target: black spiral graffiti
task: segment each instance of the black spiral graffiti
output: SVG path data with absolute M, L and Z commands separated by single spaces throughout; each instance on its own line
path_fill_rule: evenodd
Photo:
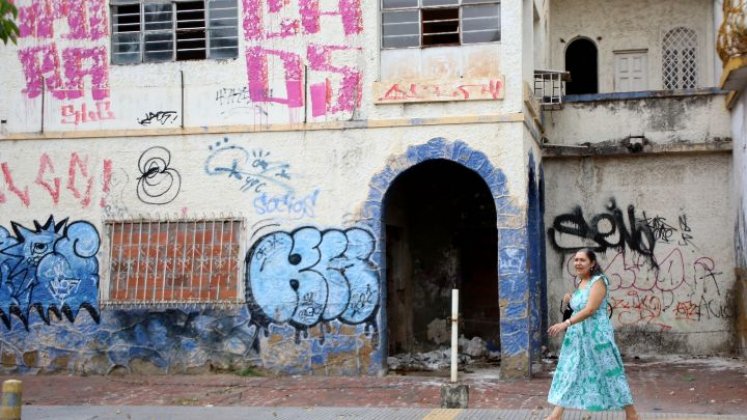
M 138 165 L 141 175 L 138 179 L 137 190 L 138 197 L 143 203 L 160 205 L 169 203 L 174 200 L 180 191 L 181 183 L 181 178 L 178 171 L 169 167 L 170 161 L 170 151 L 160 146 L 155 146 L 148 149 L 142 153 L 139 159 Z

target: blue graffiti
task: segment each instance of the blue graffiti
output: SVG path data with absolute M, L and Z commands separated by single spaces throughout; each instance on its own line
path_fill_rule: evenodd
M 50 324 L 50 311 L 61 320 L 63 314 L 73 323 L 81 307 L 85 308 L 95 321 L 99 321 L 97 300 L 99 280 L 97 254 L 100 244 L 100 237 L 94 226 L 84 221 L 77 221 L 68 225 L 66 218 L 57 224 L 51 215 L 43 226 L 34 220 L 35 230 L 28 229 L 12 221 L 11 223 L 15 238 L 5 228 L 0 226 L 0 318 L 7 328 L 11 328 L 10 315 L 15 313 L 27 328 L 31 308 L 35 308 L 46 324 Z
M 368 231 L 358 228 L 320 231 L 312 227 L 303 227 L 290 233 L 274 232 L 259 239 L 247 256 L 247 301 L 254 323 L 266 331 L 270 323 L 291 324 L 299 333 L 321 322 L 336 320 L 352 325 L 365 323 L 376 331 L 375 316 L 379 308 L 380 284 L 377 267 L 369 260 L 375 248 L 375 239 Z
M 273 214 L 283 215 L 286 214 L 293 219 L 299 219 L 305 217 L 314 217 L 317 201 L 319 194 L 319 190 L 317 189 L 307 196 L 299 197 L 289 193 L 279 196 L 271 196 L 266 193 L 262 193 L 254 199 L 253 204 L 258 215 Z
M 242 147 L 227 144 L 229 138 L 224 138 L 223 142 L 219 142 L 209 148 L 212 152 L 207 159 L 205 165 L 205 170 L 208 175 L 225 175 L 241 183 L 240 191 L 245 192 L 263 193 L 267 188 L 277 189 L 290 194 L 294 191 L 287 182 L 291 177 L 289 164 L 281 162 L 274 162 L 267 160 L 270 153 L 259 149 L 250 152 Z

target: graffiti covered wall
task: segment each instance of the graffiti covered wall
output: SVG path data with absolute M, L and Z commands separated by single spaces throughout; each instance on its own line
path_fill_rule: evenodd
M 3 142 L 0 158 L 0 271 L 2 278 L 0 293 L 0 363 L 6 371 L 27 372 L 76 371 L 95 373 L 122 372 L 185 372 L 209 370 L 240 370 L 248 365 L 285 374 L 379 374 L 385 366 L 383 258 L 380 214 L 383 179 L 423 160 L 447 156 L 484 176 L 494 192 L 503 231 L 499 258 L 508 314 L 502 320 L 502 328 L 516 332 L 505 341 L 506 354 L 518 357 L 517 368 L 527 367 L 528 337 L 522 310 L 526 257 L 526 239 L 520 200 L 511 193 L 522 188 L 515 174 L 524 172 L 506 144 L 495 147 L 497 139 L 511 135 L 509 125 L 496 126 L 491 138 L 483 138 L 484 125 L 358 131 L 356 141 L 326 132 L 211 135 L 195 136 L 185 143 L 182 137 L 137 138 L 103 144 L 98 139 L 36 140 L 32 151 L 26 142 Z M 183 294 L 184 299 L 169 301 L 165 287 L 182 287 L 187 276 L 196 282 L 209 278 L 202 272 L 222 272 L 233 267 L 241 274 L 238 293 L 223 293 L 209 289 Z M 216 230 L 214 223 L 197 230 L 197 221 L 219 219 L 228 215 L 243 222 L 236 234 Z M 149 290 L 119 298 L 113 293 L 137 275 Z M 333 141 L 336 148 L 310 147 L 298 152 L 301 139 L 311 144 Z M 441 138 L 430 142 L 421 136 L 436 133 L 464 139 L 458 142 Z M 204 305 L 203 296 L 234 296 L 229 300 Z M 225 286 L 226 278 L 204 283 L 206 287 Z M 396 143 L 374 141 L 383 137 L 401 139 Z M 165 300 L 136 303 L 137 298 Z
M 583 246 L 595 249 L 600 257 L 600 264 L 610 279 L 609 304 L 610 315 L 617 332 L 618 342 L 626 351 L 663 351 L 677 353 L 707 354 L 732 351 L 733 340 L 735 279 L 730 264 L 732 254 L 730 240 L 717 233 L 724 220 L 729 218 L 728 184 L 723 182 L 729 175 L 729 156 L 725 154 L 654 158 L 642 156 L 636 158 L 634 171 L 632 158 L 591 158 L 547 162 L 546 168 L 553 176 L 547 178 L 547 209 L 545 221 L 547 227 L 549 308 L 551 322 L 559 317 L 559 302 L 564 293 L 573 290 L 576 280 L 571 258 L 574 252 Z

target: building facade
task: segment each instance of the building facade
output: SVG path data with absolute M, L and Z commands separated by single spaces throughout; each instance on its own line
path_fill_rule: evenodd
M 527 377 L 546 340 L 545 327 L 557 318 L 557 301 L 573 283 L 567 259 L 579 245 L 598 248 L 612 280 L 610 310 L 625 348 L 693 354 L 734 351 L 736 279 L 733 221 L 731 135 L 714 47 L 720 7 L 710 1 L 628 2 L 625 8 L 612 1 L 334 0 L 83 0 L 18 0 L 20 36 L 16 45 L 1 46 L 0 161 L 1 358 L 5 371 L 186 372 L 254 367 L 281 374 L 385 374 L 388 356 L 432 350 L 447 341 L 451 288 L 460 288 L 464 335 L 481 337 L 489 349 L 501 352 L 501 377 Z

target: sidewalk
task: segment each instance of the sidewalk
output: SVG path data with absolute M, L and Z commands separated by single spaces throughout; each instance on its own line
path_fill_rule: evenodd
M 440 410 L 440 386 L 449 381 L 447 376 L 325 377 L 244 377 L 226 374 L 145 376 L 133 375 L 119 377 L 55 375 L 19 377 L 23 382 L 24 418 L 126 418 L 125 412 L 133 418 L 193 418 L 218 415 L 222 418 L 232 418 L 233 413 L 242 418 L 262 419 L 293 418 L 416 418 L 421 419 L 540 418 L 550 410 L 546 398 L 551 379 L 552 363 L 544 363 L 531 380 L 499 381 L 497 370 L 486 370 L 460 375 L 460 382 L 470 385 L 469 410 Z M 626 360 L 626 369 L 637 406 L 645 418 L 747 418 L 747 362 L 739 359 L 721 358 L 686 359 L 677 357 Z M 624 418 L 621 412 L 595 414 L 590 418 Z M 566 418 L 587 418 L 591 413 L 569 411 Z M 66 412 L 79 417 L 64 417 Z
M 87 419 L 105 420 L 156 419 L 203 420 L 210 417 L 225 420 L 286 420 L 319 420 L 340 419 L 373 420 L 492 420 L 500 419 L 509 420 L 541 420 L 550 413 L 550 409 L 544 410 L 433 409 L 413 408 L 347 408 L 325 407 L 298 408 L 228 407 L 184 407 L 162 406 L 100 406 L 78 407 L 67 406 L 37 407 L 32 406 L 24 409 L 23 416 L 24 420 L 78 420 Z M 704 415 L 697 415 L 662 413 L 642 413 L 642 419 L 711 420 L 743 420 L 746 416 Z M 623 412 L 586 414 L 578 411 L 567 411 L 564 420 L 624 420 Z

